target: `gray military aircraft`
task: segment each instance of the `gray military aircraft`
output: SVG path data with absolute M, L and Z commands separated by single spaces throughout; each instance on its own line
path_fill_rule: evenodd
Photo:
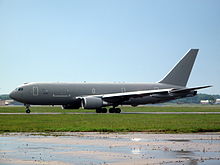
M 120 113 L 121 109 L 116 106 L 122 105 L 126 105 L 137 106 L 143 104 L 149 104 L 160 103 L 180 98 L 196 96 L 197 92 L 196 90 L 204 88 L 211 87 L 212 86 L 204 86 L 189 88 L 186 87 L 192 68 L 198 52 L 198 49 L 190 49 L 186 54 L 166 76 L 160 81 L 156 83 L 85 83 L 35 83 L 37 82 L 30 83 L 26 83 L 20 86 L 10 93 L 10 97 L 15 100 L 23 103 L 26 107 L 26 113 L 30 113 L 29 105 L 62 105 L 62 109 L 77 109 L 81 107 L 85 109 L 96 109 L 96 113 L 106 113 L 107 111 L 106 106 L 112 106 L 112 108 L 109 108 L 109 113 Z

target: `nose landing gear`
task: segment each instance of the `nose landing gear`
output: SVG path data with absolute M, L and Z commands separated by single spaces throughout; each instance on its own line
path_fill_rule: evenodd
M 28 104 L 25 105 L 26 111 L 26 113 L 30 113 L 31 112 L 29 108 L 31 106 Z

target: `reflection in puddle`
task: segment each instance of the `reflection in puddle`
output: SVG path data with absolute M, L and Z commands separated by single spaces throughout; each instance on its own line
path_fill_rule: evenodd
M 189 158 L 190 159 L 193 155 L 194 157 L 194 152 L 190 151 L 173 151 L 176 155 L 176 157 L 181 158 Z
M 141 154 L 141 150 L 138 148 L 134 148 L 130 151 L 134 154 Z
M 141 138 L 132 138 L 131 140 L 136 142 L 141 141 Z
M 11 164 L 49 164 L 65 165 L 74 164 L 78 165 L 81 164 L 115 164 L 113 163 L 122 164 L 162 164 L 175 165 L 173 164 L 182 165 L 200 165 L 220 163 L 220 135 L 204 136 L 203 134 L 200 138 L 198 134 L 194 135 L 186 135 L 182 134 L 175 138 L 176 135 L 150 134 L 131 133 L 129 134 L 108 134 L 86 133 L 74 134 L 73 132 L 72 136 L 68 135 L 69 136 L 36 136 L 32 135 L 26 136 L 22 134 L 18 135 L 0 136 L 0 164 L 10 165 Z M 183 139 L 179 137 L 183 135 Z
M 180 142 L 190 142 L 190 140 L 186 139 L 170 139 L 166 141 Z

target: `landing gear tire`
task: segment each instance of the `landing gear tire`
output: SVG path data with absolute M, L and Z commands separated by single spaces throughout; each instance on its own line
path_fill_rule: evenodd
M 107 109 L 106 108 L 102 108 L 102 113 L 107 113 Z
M 26 109 L 26 113 L 30 113 L 30 109 Z
M 107 113 L 107 109 L 105 108 L 97 108 L 96 111 L 96 113 Z
M 115 113 L 120 113 L 121 111 L 121 109 L 120 108 L 116 108 L 115 111 Z
M 109 113 L 115 113 L 115 108 L 110 108 L 109 111 Z
M 29 108 L 31 106 L 29 104 L 25 104 L 26 109 L 26 113 L 30 113 L 31 112 Z
M 97 108 L 96 111 L 96 113 L 101 113 L 102 112 L 102 108 Z
M 120 113 L 121 111 L 121 109 L 119 108 L 110 108 L 109 111 L 109 113 Z

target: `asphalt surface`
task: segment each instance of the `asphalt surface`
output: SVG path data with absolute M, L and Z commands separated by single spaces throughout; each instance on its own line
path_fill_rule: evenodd
M 30 114 L 24 113 L 0 113 L 0 115 L 13 115 L 11 114 L 16 115 L 50 115 L 65 114 L 89 114 L 87 115 L 92 114 L 98 114 L 95 112 L 63 112 L 65 113 L 57 112 L 52 112 L 38 113 L 34 112 L 32 113 L 28 113 Z M 119 114 L 220 114 L 220 112 L 122 112 Z M 102 113 L 97 113 L 100 114 L 104 114 Z M 111 113 L 107 113 L 105 114 L 109 114 Z M 117 112 L 116 114 L 118 114 Z

